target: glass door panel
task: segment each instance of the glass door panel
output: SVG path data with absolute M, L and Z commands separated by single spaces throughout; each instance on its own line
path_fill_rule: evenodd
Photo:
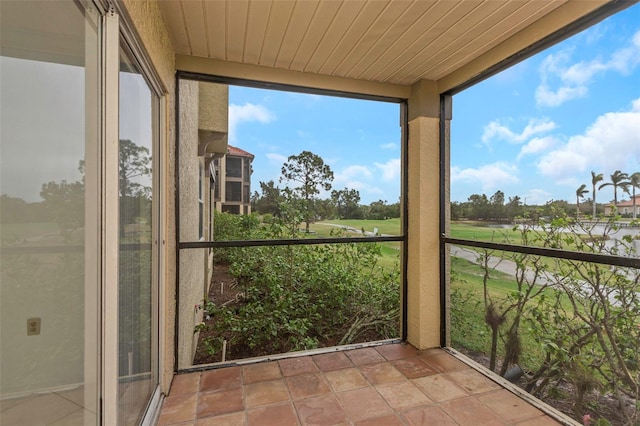
M 1 90 L 0 119 L 0 347 L 0 424 L 42 424 L 91 425 L 97 423 L 98 364 L 99 219 L 97 195 L 99 191 L 98 85 L 99 67 L 98 12 L 73 1 L 28 2 L 2 2 L 0 14 L 0 84 Z
M 157 135 L 154 131 L 157 98 L 146 82 L 126 43 L 121 42 L 120 52 L 119 99 L 119 239 L 120 243 L 119 258 L 119 361 L 119 425 L 139 424 L 158 382 L 157 365 L 157 325 L 155 304 L 157 299 L 157 275 L 154 269 L 156 262 L 157 225 L 154 220 L 154 212 L 157 208 L 157 202 L 154 197 L 155 139 Z

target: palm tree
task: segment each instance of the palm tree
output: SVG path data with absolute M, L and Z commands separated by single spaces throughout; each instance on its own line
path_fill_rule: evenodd
M 629 177 L 629 181 L 632 191 L 632 197 L 633 209 L 632 218 L 635 220 L 637 216 L 636 213 L 636 188 L 640 189 L 640 172 L 635 172 Z
M 592 179 L 592 184 L 593 204 L 593 212 L 592 214 L 594 221 L 596 217 L 596 205 L 597 207 L 596 200 L 596 184 L 601 181 L 603 180 L 603 174 L 601 173 L 597 174 L 593 171 L 591 171 Z
M 630 183 L 629 181 L 629 177 L 627 173 L 623 173 L 619 170 L 616 170 L 610 177 L 611 181 L 607 183 L 601 184 L 598 189 L 602 189 L 604 187 L 609 186 L 613 186 L 614 190 L 614 206 L 618 207 L 617 206 L 618 202 L 617 195 L 617 191 L 619 187 L 624 191 L 628 193 L 628 187 Z
M 586 184 L 582 184 L 576 191 L 577 209 L 576 218 L 579 219 L 580 209 L 579 207 L 580 199 L 585 197 L 583 196 L 589 192 L 586 188 Z

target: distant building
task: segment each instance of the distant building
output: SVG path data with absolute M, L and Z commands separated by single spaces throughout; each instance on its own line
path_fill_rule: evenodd
M 251 213 L 251 205 L 250 201 L 251 191 L 251 181 L 253 154 L 236 147 L 228 145 L 227 154 L 220 158 L 214 159 L 215 180 L 214 203 L 215 209 L 220 212 L 226 212 L 236 214 L 243 214 L 247 215 Z
M 620 201 L 616 206 L 618 214 L 623 215 L 633 215 L 634 204 L 633 197 L 628 200 Z M 635 195 L 635 208 L 636 216 L 640 216 L 640 195 Z M 612 212 L 613 202 L 605 207 L 605 215 L 610 215 Z

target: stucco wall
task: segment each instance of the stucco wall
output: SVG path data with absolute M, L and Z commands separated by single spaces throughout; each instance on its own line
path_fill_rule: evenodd
M 204 162 L 198 155 L 198 82 L 181 79 L 180 83 L 180 180 L 179 184 L 180 192 L 180 241 L 200 241 L 199 228 L 199 198 L 200 194 L 199 175 Z M 194 324 L 201 319 L 201 312 L 196 312 L 195 306 L 202 302 L 204 294 L 206 255 L 206 249 L 190 249 L 180 251 L 178 330 L 178 367 L 183 368 L 191 365 L 197 337 L 194 333 Z
M 439 115 L 440 99 L 435 82 L 421 81 L 412 86 L 412 94 L 409 100 L 408 146 L 407 185 L 408 223 L 407 276 L 407 338 L 410 343 L 421 349 L 440 346 L 440 279 L 439 204 L 440 191 L 439 176 Z

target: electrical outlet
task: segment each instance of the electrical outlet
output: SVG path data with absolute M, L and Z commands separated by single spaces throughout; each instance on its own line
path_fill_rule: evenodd
M 41 318 L 29 318 L 27 321 L 27 334 L 28 336 L 35 335 L 39 335 L 41 330 Z

